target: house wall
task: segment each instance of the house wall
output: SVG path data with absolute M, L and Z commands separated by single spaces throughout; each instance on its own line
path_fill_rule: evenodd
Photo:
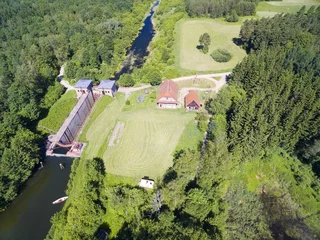
M 158 107 L 161 108 L 177 108 L 177 104 L 163 103 L 158 103 Z
M 112 97 L 114 97 L 114 90 L 112 89 L 99 89 L 99 93 L 102 95 L 108 95 Z

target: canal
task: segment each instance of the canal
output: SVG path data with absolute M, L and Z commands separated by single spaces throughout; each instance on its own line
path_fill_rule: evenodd
M 62 209 L 64 203 L 53 205 L 52 202 L 57 199 L 64 196 L 68 181 L 73 159 L 61 157 L 47 157 L 44 163 L 44 167 L 36 172 L 30 180 L 28 180 L 27 185 L 23 191 L 11 204 L 6 211 L 0 213 L 0 240 L 41 240 L 45 238 L 51 226 L 50 219 L 54 214 Z M 155 33 L 152 21 L 155 9 L 159 4 L 158 0 L 150 10 L 149 14 L 144 21 L 144 24 L 137 37 L 133 42 L 131 47 L 127 50 L 127 57 L 123 64 L 121 69 L 115 75 L 116 81 L 123 73 L 131 73 L 134 68 L 141 68 L 148 54 L 148 47 Z M 66 167 L 60 170 L 59 163 L 63 163 Z

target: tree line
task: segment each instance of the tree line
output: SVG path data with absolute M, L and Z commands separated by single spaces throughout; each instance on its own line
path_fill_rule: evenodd
M 228 16 L 233 15 L 236 19 L 239 16 L 248 16 L 255 15 L 256 7 L 259 1 L 257 0 L 185 0 L 186 10 L 191 17 L 197 17 L 208 16 L 212 18 L 216 18 L 224 16 Z M 235 21 L 237 19 L 231 20 L 231 21 Z
M 0 200 L 0 211 L 4 209 L 17 194 L 20 187 L 31 174 L 40 158 L 40 148 L 42 137 L 36 130 L 38 120 L 44 118 L 52 104 L 63 94 L 63 89 L 56 81 L 59 68 L 65 61 L 70 60 L 70 65 L 66 67 L 66 73 L 68 77 L 100 79 L 110 77 L 117 69 L 124 56 L 126 49 L 136 36 L 145 14 L 153 1 L 149 0 L 126 0 L 122 1 L 110 0 L 106 1 L 98 0 L 93 1 L 79 0 L 68 2 L 57 0 L 52 1 L 44 0 L 36 1 L 32 0 L 24 1 L 14 0 L 12 1 L 0 1 L 0 38 L 2 43 L 0 47 Z

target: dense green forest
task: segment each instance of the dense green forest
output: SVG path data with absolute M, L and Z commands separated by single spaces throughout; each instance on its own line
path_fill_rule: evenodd
M 111 239 L 320 239 L 320 161 L 320 127 L 320 61 L 319 57 L 320 43 L 320 8 L 312 8 L 307 12 L 303 9 L 296 14 L 277 15 L 273 18 L 246 21 L 243 25 L 240 34 L 241 45 L 250 53 L 232 72 L 229 79 L 229 86 L 223 89 L 216 98 L 209 100 L 206 104 L 206 109 L 212 116 L 207 127 L 207 138 L 205 144 L 199 144 L 198 150 L 185 149 L 175 153 L 172 167 L 167 172 L 162 179 L 158 179 L 156 188 L 152 193 L 125 182 L 116 184 L 103 166 L 100 159 L 84 159 L 75 162 L 71 180 L 68 189 L 69 199 L 62 212 L 56 214 L 52 219 L 53 226 L 46 239 L 91 239 L 97 229 L 102 228 L 110 232 Z M 112 232 L 109 226 L 108 216 L 112 216 L 111 221 L 120 222 L 122 227 L 118 232 Z M 163 11 L 170 4 L 163 0 L 164 7 L 158 10 Z M 85 202 L 91 202 L 90 206 L 83 204 L 81 196 L 85 196 Z M 176 17 L 183 15 L 182 11 Z
M 0 2 L 0 37 L 1 41 L 0 50 L 0 211 L 4 209 L 17 195 L 22 184 L 28 179 L 40 158 L 39 142 L 41 144 L 41 136 L 36 131 L 36 126 L 39 119 L 45 117 L 52 104 L 60 97 L 63 92 L 62 85 L 55 83 L 60 67 L 65 61 L 69 60 L 65 70 L 67 75 L 72 78 L 90 78 L 94 80 L 110 77 L 117 70 L 123 59 L 126 51 L 141 27 L 143 18 L 148 11 L 153 1 L 149 0 L 74 0 L 70 1 L 54 0 L 5 0 Z
M 194 16 L 198 17 L 205 16 L 211 16 L 209 17 L 214 18 L 231 15 L 232 12 L 238 16 L 248 16 L 255 15 L 255 10 L 259 0 L 185 0 L 186 8 L 187 13 L 188 12 L 189 16 Z

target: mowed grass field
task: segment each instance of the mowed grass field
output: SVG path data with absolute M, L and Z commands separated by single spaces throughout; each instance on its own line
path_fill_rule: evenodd
M 172 155 L 187 124 L 194 119 L 196 113 L 186 113 L 182 110 L 167 110 L 157 109 L 155 101 L 152 104 L 147 94 L 145 100 L 150 102 L 146 107 L 139 107 L 145 103 L 137 103 L 136 98 L 138 94 L 133 94 L 129 99 L 132 105 L 129 109 L 125 104 L 126 101 L 124 95 L 119 94 L 116 99 L 109 103 L 99 115 L 85 127 L 86 130 L 81 138 L 86 140 L 88 144 L 83 155 L 84 158 L 89 159 L 96 157 L 100 157 L 104 160 L 107 172 L 116 175 L 132 177 L 136 179 L 146 176 L 156 178 L 162 175 L 172 164 Z M 115 146 L 108 146 L 109 141 L 115 127 L 118 122 L 124 123 L 124 127 L 118 142 Z
M 177 56 L 177 63 L 179 67 L 186 70 L 197 71 L 202 72 L 200 71 L 222 72 L 231 70 L 238 63 L 244 58 L 246 54 L 245 51 L 235 44 L 232 40 L 233 38 L 238 37 L 240 30 L 240 24 L 228 23 L 217 20 L 205 19 L 200 19 L 196 20 L 182 20 L 176 24 L 177 40 L 176 44 L 178 49 Z M 210 55 L 211 52 L 218 48 L 223 48 L 228 50 L 232 53 L 232 58 L 229 62 L 221 63 L 214 61 Z M 199 43 L 199 36 L 206 32 L 210 34 L 211 39 L 211 43 L 208 54 L 204 54 L 196 48 Z
M 313 5 L 317 6 L 320 5 L 320 1 L 318 0 L 283 0 L 281 1 L 280 1 L 259 2 L 258 6 L 256 10 L 259 17 L 271 17 L 277 14 L 282 12 L 285 13 L 294 13 L 298 12 L 301 8 L 302 6 L 306 6 L 307 9 L 311 7 Z

